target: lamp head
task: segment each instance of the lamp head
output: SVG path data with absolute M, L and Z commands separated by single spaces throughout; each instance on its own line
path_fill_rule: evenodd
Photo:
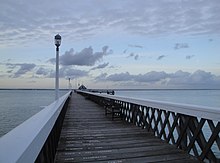
M 61 36 L 58 34 L 57 34 L 54 39 L 55 40 L 55 44 L 58 48 L 61 44 Z

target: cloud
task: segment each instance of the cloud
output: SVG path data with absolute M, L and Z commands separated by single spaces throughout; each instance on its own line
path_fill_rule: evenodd
M 69 66 L 64 66 L 59 69 L 59 77 L 62 78 L 77 78 L 81 77 L 88 76 L 88 72 L 83 70 L 75 69 Z M 38 76 L 45 78 L 54 78 L 55 76 L 55 70 L 54 70 L 47 68 L 40 67 L 36 72 L 35 74 Z
M 130 44 L 127 46 L 134 48 L 138 48 L 142 49 L 144 47 L 140 45 L 134 45 Z
M 60 77 L 63 78 L 70 78 L 68 77 L 72 78 L 76 78 L 88 76 L 88 71 L 81 70 L 72 68 L 67 66 L 68 67 L 62 67 L 60 70 Z
M 104 46 L 101 52 L 93 52 L 93 48 L 91 47 L 85 48 L 80 52 L 74 52 L 73 48 L 72 48 L 68 51 L 65 52 L 65 54 L 60 56 L 60 64 L 66 66 L 70 65 L 87 66 L 93 66 L 98 62 L 102 60 L 104 56 L 105 56 L 112 53 L 112 50 L 109 50 L 108 52 L 108 46 Z M 48 61 L 55 64 L 55 59 L 53 58 Z
M 128 57 L 127 58 L 135 56 L 134 55 L 134 53 L 130 53 Z
M 165 55 L 162 55 L 158 56 L 157 60 L 160 60 L 166 57 Z
M 139 56 L 137 53 L 134 58 L 136 60 L 138 60 Z
M 125 72 L 127 73 L 119 73 L 118 75 L 118 73 L 107 76 L 106 75 L 106 80 L 111 81 L 117 82 L 118 81 L 127 81 L 135 79 L 134 78 L 134 77 L 132 74 L 131 76 L 129 72 Z
M 11 77 L 16 78 L 17 78 L 27 73 L 28 72 L 32 71 L 36 66 L 35 64 L 31 63 L 25 63 L 19 64 L 21 63 L 17 64 L 7 63 L 5 65 L 10 69 L 16 69 L 18 66 L 18 70 L 11 75 Z M 6 72 L 8 72 L 12 73 L 13 71 L 14 70 L 9 70 Z
M 135 55 L 134 53 L 130 53 L 127 57 L 127 58 L 134 57 L 135 60 L 138 60 L 139 56 L 138 54 Z
M 36 75 L 41 75 L 45 76 L 49 74 L 47 73 L 51 72 L 49 70 L 42 67 L 41 67 L 36 71 Z
M 110 64 L 108 63 L 104 63 L 102 64 L 101 64 L 97 66 L 92 68 L 91 70 L 102 69 L 108 66 Z
M 29 72 L 31 72 L 32 76 L 31 78 L 54 78 L 55 76 L 55 70 L 47 67 L 48 66 L 40 66 L 30 63 L 0 63 L 0 65 L 2 65 L 7 67 L 7 69 L 6 73 L 9 73 L 3 75 L 6 76 L 10 78 L 13 78 L 26 77 L 22 75 L 24 75 L 28 73 Z M 73 66 L 61 66 L 59 70 L 59 74 L 60 78 L 64 78 L 71 77 L 76 78 L 88 76 L 89 71 L 80 70 L 72 67 Z
M 204 71 L 202 70 L 198 70 L 192 73 L 186 72 L 180 70 L 174 73 L 167 73 L 163 71 L 159 72 L 155 71 L 147 72 L 149 73 L 133 75 L 128 72 L 123 73 L 119 73 L 108 75 L 106 73 L 98 76 L 96 78 L 97 81 L 109 81 L 117 83 L 118 82 L 122 84 L 125 83 L 129 82 L 133 82 L 133 86 L 137 85 L 141 85 L 145 84 L 149 86 L 156 86 L 164 88 L 177 88 L 206 89 L 210 88 L 215 89 L 219 89 L 220 87 L 220 76 L 217 76 L 209 72 Z
M 219 9 L 220 5 L 218 0 L 208 1 L 204 1 L 196 0 L 192 1 L 188 0 L 184 1 L 157 1 L 151 0 L 147 1 L 143 0 L 137 1 L 133 0 L 121 1 L 117 2 L 113 1 L 104 2 L 100 0 L 95 0 L 91 2 L 87 1 L 82 1 L 76 0 L 73 5 L 68 1 L 62 2 L 49 0 L 45 1 L 41 0 L 37 1 L 31 0 L 27 1 L 23 0 L 17 1 L 8 0 L 1 2 L 0 11 L 1 28 L 0 41 L 0 45 L 8 45 L 20 43 L 28 43 L 37 40 L 42 40 L 45 42 L 51 41 L 50 37 L 57 33 L 59 33 L 67 39 L 73 41 L 87 39 L 111 30 L 114 29 L 115 33 L 122 31 L 128 34 L 145 35 L 149 36 L 154 35 L 174 34 L 195 35 L 220 34 L 219 27 L 220 21 L 219 16 L 220 12 Z M 142 48 L 138 44 L 138 48 Z
M 107 76 L 107 74 L 105 74 L 105 79 L 105 80 L 110 81 L 115 81 L 113 82 L 122 81 L 128 82 L 127 81 L 144 82 L 156 82 L 166 78 L 167 76 L 168 78 L 168 74 L 167 74 L 164 72 L 159 72 L 151 71 L 153 72 L 149 72 L 145 74 L 143 74 L 133 75 L 128 72 L 122 73 L 118 73 Z M 103 79 L 104 81 L 104 78 L 102 78 Z
M 106 81 L 106 78 L 108 74 L 107 73 L 103 73 L 101 74 L 96 77 L 95 76 L 95 81 Z
M 170 85 L 183 86 L 183 85 L 188 87 L 191 88 L 220 88 L 220 76 L 217 76 L 209 72 L 206 72 L 202 70 L 198 70 L 192 73 L 190 73 L 179 71 L 177 71 L 172 77 L 169 82 Z
M 154 82 L 157 82 L 167 78 L 167 77 L 170 75 L 166 73 L 162 71 L 163 72 L 150 71 L 152 72 L 150 72 L 143 74 L 136 75 L 134 80 L 138 82 L 152 82 L 150 83 Z
M 192 59 L 195 55 L 187 55 L 186 58 L 188 60 Z
M 123 51 L 124 55 L 127 51 L 127 49 L 126 49 Z
M 186 43 L 176 43 L 174 47 L 175 50 L 187 48 L 189 48 L 189 45 Z

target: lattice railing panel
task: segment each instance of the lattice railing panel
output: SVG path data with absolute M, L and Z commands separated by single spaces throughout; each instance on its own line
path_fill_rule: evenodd
M 178 148 L 182 149 L 204 161 L 211 160 L 217 161 L 220 154 L 219 155 L 220 138 L 217 123 L 213 121 L 186 115 L 151 107 L 143 106 L 132 104 L 130 104 L 130 107 L 125 107 L 122 113 L 125 121 L 131 122 L 138 126 L 148 130 L 149 131 L 153 131 L 156 136 L 168 142 L 168 143 L 176 145 Z M 213 134 L 218 131 L 218 134 Z M 123 106 L 127 106 L 124 103 Z M 206 131 L 206 133 L 203 132 Z
M 174 145 L 183 150 L 195 156 L 200 160 L 206 162 L 220 162 L 220 133 L 219 135 L 220 127 L 220 122 L 213 121 L 212 119 L 199 118 L 195 116 L 188 115 L 166 109 L 148 106 L 149 105 L 140 105 L 136 103 L 129 102 L 122 100 L 114 100 L 121 105 L 121 109 L 122 119 L 128 122 L 154 133 L 158 137 L 164 140 L 169 143 Z M 99 97 L 99 101 L 105 99 Z M 98 102 L 101 104 L 104 102 Z M 98 100 L 94 98 L 96 101 Z M 177 108 L 179 107 L 177 104 Z M 173 110 L 173 104 L 172 107 Z

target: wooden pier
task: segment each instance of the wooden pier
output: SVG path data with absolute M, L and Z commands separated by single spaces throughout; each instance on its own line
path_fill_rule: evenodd
M 153 132 L 149 132 L 128 122 L 123 121 L 119 118 L 112 120 L 111 116 L 106 116 L 104 108 L 93 102 L 78 94 L 74 93 L 71 98 L 67 110 L 63 124 L 55 158 L 55 162 L 106 162 L 111 163 L 126 162 L 199 162 L 196 158 L 177 148 L 173 145 L 168 144 L 167 142 L 156 137 Z

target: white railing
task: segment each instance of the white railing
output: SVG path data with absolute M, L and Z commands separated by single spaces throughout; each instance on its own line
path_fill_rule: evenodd
M 0 138 L 0 163 L 12 163 L 16 162 L 21 163 L 28 163 L 35 162 L 50 133 L 60 114 L 66 101 L 70 95 L 71 92 L 68 92 L 68 93 L 58 99 L 48 106 L 15 128 L 5 135 Z
M 106 98 L 109 98 L 120 101 L 125 101 L 129 103 L 155 108 L 159 108 L 165 110 L 183 114 L 191 116 L 196 116 L 194 117 L 209 119 L 215 121 L 220 121 L 220 108 L 204 106 L 194 105 L 185 104 L 177 103 L 166 102 L 153 100 L 147 100 L 132 98 L 114 95 L 115 96 L 111 95 L 103 94 L 88 92 L 84 92 L 87 94 L 93 95 Z M 80 93 L 81 92 L 83 93 L 84 91 L 76 91 Z
M 164 140 L 168 143 L 172 144 L 188 153 L 193 155 L 197 157 L 199 161 L 203 162 L 220 162 L 220 108 L 208 107 L 192 105 L 180 104 L 175 103 L 165 102 L 150 100 L 146 100 L 136 99 L 118 96 L 107 95 L 102 94 L 79 91 L 77 92 L 81 94 L 101 105 L 109 107 L 109 103 L 114 108 L 118 107 L 120 110 L 119 117 L 124 120 L 135 125 L 154 133 L 158 137 Z

